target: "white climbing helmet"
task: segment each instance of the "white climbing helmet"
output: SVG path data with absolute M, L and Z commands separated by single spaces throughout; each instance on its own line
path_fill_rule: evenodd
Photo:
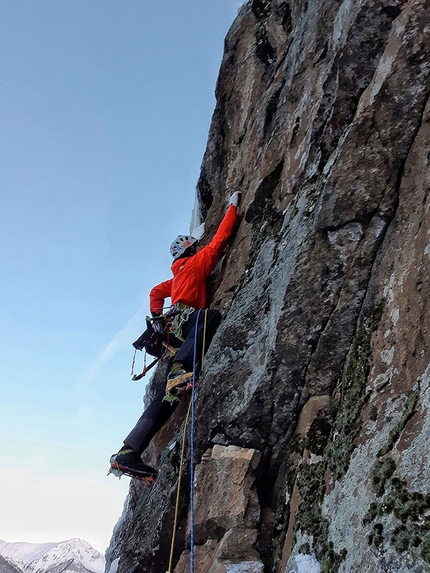
M 197 242 L 197 239 L 189 235 L 180 235 L 171 243 L 170 250 L 174 260 L 181 256 L 190 246 Z

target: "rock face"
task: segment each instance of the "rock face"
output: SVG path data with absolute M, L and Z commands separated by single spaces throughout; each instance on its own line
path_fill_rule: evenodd
M 430 186 L 430 2 L 426 0 L 252 0 L 243 5 L 228 34 L 217 87 L 217 101 L 198 185 L 201 210 L 209 238 L 221 220 L 230 191 L 243 190 L 239 223 L 233 241 L 212 279 L 213 304 L 225 317 L 209 349 L 197 390 L 195 420 L 195 562 L 198 573 L 307 572 L 430 572 L 430 336 L 429 332 Z M 148 457 L 159 466 L 160 476 L 152 490 L 133 482 L 125 514 L 115 531 L 106 559 L 121 573 L 165 573 L 168 569 L 183 423 L 188 405 L 185 398 L 170 422 L 155 439 Z M 188 457 L 185 465 L 173 562 L 176 573 L 189 571 Z M 162 370 L 152 383 L 162 384 Z

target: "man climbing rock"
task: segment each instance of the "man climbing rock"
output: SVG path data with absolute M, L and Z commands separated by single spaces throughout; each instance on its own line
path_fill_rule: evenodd
M 210 343 L 221 320 L 221 315 L 218 310 L 208 309 L 208 277 L 220 259 L 224 249 L 232 233 L 237 216 L 237 208 L 240 196 L 240 192 L 235 192 L 230 198 L 230 205 L 215 235 L 208 245 L 200 249 L 197 239 L 190 236 L 180 235 L 171 245 L 170 250 L 174 260 L 171 269 L 173 278 L 159 284 L 150 291 L 150 309 L 154 320 L 154 328 L 163 328 L 164 321 L 162 316 L 165 298 L 171 297 L 172 306 L 168 313 L 170 328 L 176 340 L 183 341 L 178 350 L 167 376 L 167 386 L 158 393 L 145 410 L 133 429 L 125 439 L 123 447 L 110 458 L 110 471 L 117 475 L 125 474 L 147 480 L 155 479 L 157 474 L 155 469 L 143 463 L 141 456 L 153 437 L 170 418 L 192 377 L 195 358 L 199 359 Z

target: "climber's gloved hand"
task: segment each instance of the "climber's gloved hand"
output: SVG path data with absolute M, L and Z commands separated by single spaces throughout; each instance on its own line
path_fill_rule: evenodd
M 238 206 L 240 199 L 241 192 L 239 191 L 237 191 L 233 193 L 230 198 L 229 203 L 231 205 L 238 207 Z
M 161 316 L 157 317 L 154 317 L 152 324 L 153 324 L 153 328 L 154 332 L 163 333 L 164 329 L 164 318 Z

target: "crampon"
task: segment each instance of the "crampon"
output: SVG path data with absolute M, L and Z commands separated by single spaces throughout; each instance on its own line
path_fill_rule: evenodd
M 120 479 L 124 475 L 138 480 L 148 485 L 153 485 L 156 481 L 157 477 L 155 473 L 136 470 L 118 462 L 114 460 L 111 460 L 111 465 L 107 475 L 111 474 Z
M 193 372 L 188 372 L 171 379 L 167 381 L 166 390 L 166 394 L 172 394 L 176 395 L 181 394 L 191 389 L 193 384 Z

